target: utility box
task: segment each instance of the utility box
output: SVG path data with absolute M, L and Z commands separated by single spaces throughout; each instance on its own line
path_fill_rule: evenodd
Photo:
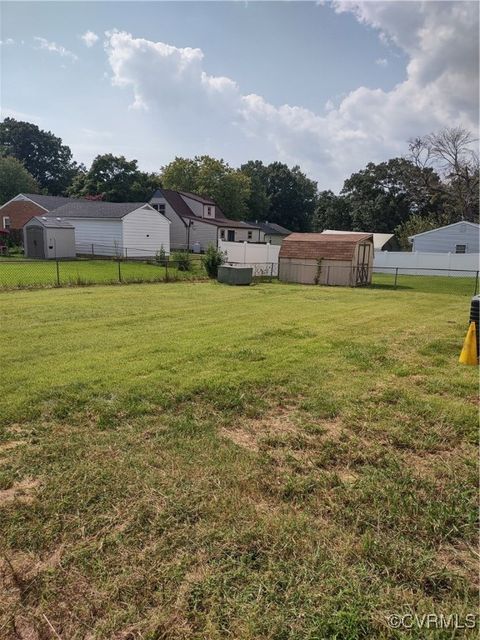
M 233 285 L 250 285 L 253 277 L 253 269 L 249 267 L 220 266 L 218 270 L 218 274 L 217 278 L 218 282 Z

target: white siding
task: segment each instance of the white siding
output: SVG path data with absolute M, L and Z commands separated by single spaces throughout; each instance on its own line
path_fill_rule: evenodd
M 75 230 L 66 228 L 46 228 L 44 232 L 46 241 L 45 254 L 47 258 L 61 258 L 74 257 L 76 256 L 75 245 Z
M 169 203 L 163 199 L 163 203 L 165 204 L 165 215 L 170 221 L 170 244 L 171 250 L 184 249 L 186 248 L 187 240 L 187 228 L 184 222 L 176 213 Z M 161 199 L 156 199 L 155 202 L 161 202 Z
M 455 224 L 437 229 L 424 234 L 420 234 L 412 238 L 413 245 L 412 250 L 421 252 L 456 253 L 456 245 L 467 245 L 466 253 L 479 253 L 479 231 L 480 227 L 466 222 L 460 222 Z
M 199 243 L 202 251 L 204 251 L 211 245 L 217 248 L 217 229 L 216 225 L 204 223 L 200 220 L 194 220 L 194 224 L 190 228 L 190 247 L 193 248 L 193 244 L 197 242 Z
M 96 255 L 115 255 L 123 250 L 122 219 L 116 219 L 110 220 L 94 218 L 71 218 L 69 217 L 67 221 L 75 227 L 75 240 L 77 249 L 77 253 L 93 253 Z
M 127 251 L 128 257 L 154 256 L 163 247 L 167 255 L 170 255 L 170 222 L 167 218 L 157 211 L 150 207 L 143 207 L 128 214 L 122 218 L 123 234 L 123 246 Z

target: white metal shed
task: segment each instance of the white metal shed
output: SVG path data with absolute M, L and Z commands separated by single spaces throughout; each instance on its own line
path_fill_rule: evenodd
M 25 255 L 30 258 L 50 259 L 61 258 L 68 258 L 76 256 L 75 245 L 75 230 L 73 225 L 59 217 L 48 216 L 37 216 L 30 219 L 23 227 L 24 239 Z
M 75 239 L 77 253 L 109 256 L 140 257 L 151 257 L 163 248 L 166 255 L 170 255 L 170 221 L 161 213 L 146 203 L 114 203 L 110 202 L 78 200 L 72 201 L 53 211 L 51 215 L 59 216 L 67 220 L 75 227 Z

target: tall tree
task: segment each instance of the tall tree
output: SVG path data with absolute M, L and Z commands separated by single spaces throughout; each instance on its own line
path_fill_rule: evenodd
M 0 124 L 0 147 L 5 154 L 16 158 L 22 162 L 27 170 L 37 182 L 40 188 L 46 190 L 49 194 L 56 195 L 64 194 L 71 183 L 78 170 L 78 166 L 73 160 L 70 148 L 62 143 L 62 139 L 49 132 L 41 130 L 38 126 L 28 122 L 18 121 L 12 118 L 5 118 Z
M 287 165 L 279 162 L 275 162 L 268 165 L 268 169 L 266 191 L 270 201 L 269 221 L 277 223 L 294 231 L 309 231 L 312 227 L 313 218 L 316 204 L 317 184 L 311 180 L 296 166 L 290 169 Z
M 222 159 L 216 159 L 206 155 L 197 156 L 193 159 L 177 158 L 168 165 L 162 168 L 161 177 L 163 187 L 175 190 L 192 192 L 205 197 L 212 198 L 227 216 L 234 219 L 243 219 L 248 212 L 246 204 L 250 195 L 250 179 L 240 171 L 232 168 Z
M 262 161 L 257 160 L 255 161 L 249 161 L 239 167 L 242 173 L 249 177 L 251 186 L 250 195 L 246 204 L 248 212 L 247 216 L 250 220 L 265 221 L 269 219 L 270 205 L 270 199 L 267 193 L 266 187 L 268 182 L 268 168 L 264 165 Z
M 428 182 L 428 187 L 432 193 L 437 193 L 443 197 L 445 204 L 445 211 L 450 222 L 461 220 L 478 221 L 479 213 L 478 193 L 479 189 L 479 159 L 475 148 L 477 140 L 468 130 L 459 127 L 445 129 L 425 136 L 412 139 L 409 143 L 409 159 L 420 169 L 434 168 L 440 172 L 443 180 L 435 184 Z
M 319 193 L 317 197 L 317 202 L 313 225 L 314 231 L 322 231 L 326 229 L 345 230 L 345 231 L 352 230 L 352 223 L 351 208 L 349 200 L 344 196 L 337 196 L 330 189 Z
M 137 160 L 128 160 L 123 156 L 116 156 L 109 154 L 96 156 L 89 170 L 78 174 L 69 192 L 72 196 L 92 198 L 101 196 L 104 200 L 114 202 L 144 202 L 148 201 L 154 190 L 160 186 L 160 178 L 154 174 L 142 172 L 138 169 Z
M 431 168 L 420 168 L 408 160 L 401 158 L 395 158 L 379 164 L 369 163 L 365 169 L 353 174 L 345 182 L 341 193 L 348 199 L 351 216 L 351 230 L 389 233 L 413 214 L 424 217 L 438 214 L 442 208 L 442 201 L 439 194 L 432 193 L 426 184 L 440 184 L 440 179 Z
M 6 156 L 0 158 L 0 205 L 8 201 L 12 198 L 20 193 L 38 193 L 38 185 L 32 175 L 28 172 L 20 161 L 12 157 Z

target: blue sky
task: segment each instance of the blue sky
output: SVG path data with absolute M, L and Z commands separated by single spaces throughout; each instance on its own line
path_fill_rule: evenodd
M 304 2 L 102 2 L 3 2 L 1 6 L 1 113 L 34 122 L 64 138 L 78 160 L 88 165 L 97 153 L 111 152 L 137 158 L 142 168 L 156 171 L 176 155 L 210 154 L 223 157 L 235 166 L 249 159 L 277 160 L 298 164 L 324 188 L 339 189 L 345 177 L 371 160 L 378 161 L 405 152 L 407 138 L 449 124 L 478 128 L 475 84 L 478 80 L 478 7 L 477 3 L 355 2 L 312 3 Z

